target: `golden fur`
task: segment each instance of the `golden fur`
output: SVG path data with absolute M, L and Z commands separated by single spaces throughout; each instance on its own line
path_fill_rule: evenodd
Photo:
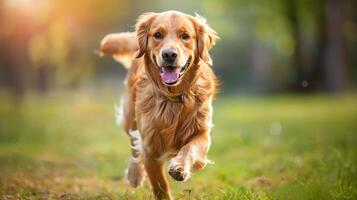
M 135 187 L 141 184 L 147 174 L 156 199 L 172 199 L 167 182 L 163 165 L 164 161 L 170 158 L 168 169 L 170 176 L 179 181 L 185 181 L 189 178 L 192 171 L 202 169 L 208 163 L 207 154 L 211 143 L 210 132 L 212 121 L 212 101 L 216 93 L 217 80 L 211 68 L 212 62 L 208 52 L 213 46 L 217 37 L 216 32 L 206 23 L 205 19 L 197 15 L 193 16 L 174 11 L 159 13 L 147 13 L 140 16 L 137 22 L 135 33 L 123 33 L 107 35 L 102 41 L 100 52 L 104 55 L 111 55 L 129 68 L 127 74 L 124 94 L 122 100 L 122 108 L 118 108 L 121 115 L 119 121 L 131 138 L 132 155 L 127 171 L 127 177 L 131 185 Z M 162 48 L 171 47 L 177 49 L 177 64 L 182 67 L 186 61 L 188 66 L 176 83 L 171 85 L 166 84 L 161 78 L 157 66 L 164 65 L 161 58 Z M 163 36 L 157 38 L 153 36 L 158 30 Z M 181 34 L 186 34 L 184 38 Z

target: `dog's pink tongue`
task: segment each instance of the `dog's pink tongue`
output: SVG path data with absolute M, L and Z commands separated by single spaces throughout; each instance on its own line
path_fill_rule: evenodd
M 163 68 L 163 72 L 159 75 L 161 75 L 161 77 L 165 83 L 169 83 L 167 84 L 173 83 L 177 81 L 179 77 L 179 70 L 178 68 L 172 69 L 168 69 L 164 67 Z

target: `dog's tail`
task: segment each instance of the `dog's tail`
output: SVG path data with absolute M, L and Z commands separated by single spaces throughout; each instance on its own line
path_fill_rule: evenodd
M 125 32 L 121 33 L 114 33 L 106 35 L 102 40 L 100 45 L 100 49 L 96 52 L 101 56 L 108 55 L 112 55 L 115 60 L 124 65 L 125 68 L 129 69 L 135 53 L 138 49 L 138 47 L 136 39 L 136 34 L 133 32 Z

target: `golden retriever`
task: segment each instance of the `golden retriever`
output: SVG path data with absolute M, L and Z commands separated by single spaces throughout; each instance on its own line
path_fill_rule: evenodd
M 101 43 L 100 55 L 111 55 L 129 69 L 125 82 L 125 89 L 118 112 L 118 121 L 124 128 L 131 140 L 131 155 L 126 174 L 128 180 L 133 187 L 139 186 L 147 175 L 156 199 L 172 199 L 163 167 L 165 160 L 170 159 L 168 166 L 168 172 L 176 181 L 185 181 L 190 178 L 191 172 L 204 168 L 209 161 L 207 155 L 211 143 L 210 132 L 212 124 L 212 101 L 217 91 L 217 79 L 211 67 L 212 63 L 209 51 L 214 45 L 217 38 L 216 32 L 209 26 L 204 18 L 198 15 L 194 16 L 175 11 L 169 11 L 160 13 L 145 13 L 138 18 L 135 32 L 112 34 L 105 36 Z

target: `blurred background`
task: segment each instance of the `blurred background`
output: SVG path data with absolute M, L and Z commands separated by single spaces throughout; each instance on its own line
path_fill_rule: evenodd
M 141 14 L 148 11 L 158 12 L 173 9 L 192 14 L 196 12 L 207 18 L 209 23 L 218 33 L 221 38 L 212 52 L 215 70 L 222 82 L 222 93 L 252 93 L 265 94 L 281 92 L 324 92 L 335 93 L 348 90 L 356 86 L 357 64 L 356 52 L 357 42 L 356 2 L 352 0 L 294 0 L 290 1 L 278 0 L 262 1 L 229 0 L 221 1 L 216 0 L 200 1 L 171 1 L 157 0 L 153 1 L 135 0 L 130 1 L 118 0 L 99 1 L 93 0 L 83 2 L 44 0 L 3 0 L 0 4 L 1 13 L 0 22 L 1 27 L 0 38 L 1 49 L 0 60 L 1 66 L 0 87 L 10 90 L 19 97 L 28 91 L 46 92 L 56 88 L 75 88 L 83 84 L 113 80 L 115 84 L 119 84 L 118 77 L 123 76 L 125 70 L 111 59 L 101 59 L 93 53 L 98 47 L 101 40 L 107 33 L 133 30 L 136 18 Z
M 0 0 L 0 199 L 87 199 L 148 199 L 150 188 L 147 182 L 142 189 L 132 190 L 123 179 L 129 153 L 128 137 L 115 124 L 114 107 L 121 95 L 126 70 L 109 56 L 101 58 L 94 53 L 103 37 L 110 32 L 134 31 L 135 20 L 142 13 L 152 11 L 178 10 L 192 15 L 196 12 L 205 17 L 221 38 L 211 52 L 214 64 L 213 68 L 222 83 L 219 95 L 215 103 L 213 141 L 209 156 L 217 164 L 208 166 L 201 172 L 194 175 L 192 180 L 185 184 L 171 183 L 176 198 L 193 199 L 357 199 L 357 151 L 355 147 L 357 140 L 357 55 L 357 1 L 351 0 L 208 0 L 204 1 L 168 0 L 88 0 L 84 1 L 64 0 Z

